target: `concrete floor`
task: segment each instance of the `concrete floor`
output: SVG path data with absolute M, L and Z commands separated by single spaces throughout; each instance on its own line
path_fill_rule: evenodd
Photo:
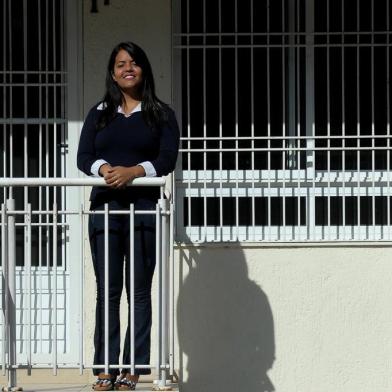
M 79 392 L 92 391 L 92 388 L 91 384 L 35 384 L 31 383 L 27 384 L 22 383 L 17 386 L 24 388 L 23 389 L 24 392 L 47 392 L 51 391 L 56 392 Z M 153 391 L 153 383 L 139 383 L 136 388 L 136 391 L 140 391 L 149 392 Z M 172 387 L 172 391 L 178 391 L 177 385 L 175 383 Z

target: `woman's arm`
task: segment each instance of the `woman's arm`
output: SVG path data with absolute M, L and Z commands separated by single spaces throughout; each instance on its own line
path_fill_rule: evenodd
M 78 149 L 77 156 L 77 167 L 87 175 L 91 175 L 92 174 L 91 170 L 92 166 L 97 160 L 94 143 L 95 143 L 96 129 L 97 111 L 95 107 L 93 107 L 88 114 L 82 128 Z
M 179 129 L 177 121 L 174 112 L 169 108 L 168 118 L 168 122 L 163 126 L 161 130 L 160 141 L 160 146 L 159 153 L 156 159 L 152 160 L 151 163 L 155 169 L 157 176 L 161 176 L 166 175 L 172 172 L 175 168 L 178 153 L 179 145 Z

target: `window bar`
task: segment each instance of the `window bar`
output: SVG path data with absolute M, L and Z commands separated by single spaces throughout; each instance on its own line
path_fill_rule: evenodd
M 23 160 L 24 170 L 23 168 L 24 177 L 27 178 L 28 176 L 28 126 L 26 121 L 28 116 L 28 112 L 27 109 L 28 105 L 27 94 L 28 93 L 27 86 L 28 81 L 27 78 L 28 67 L 27 62 L 27 0 L 23 0 L 23 63 L 24 73 L 23 77 L 24 83 L 23 89 L 24 103 L 24 109 L 23 107 L 24 114 L 24 118 L 25 122 L 23 127 L 24 129 L 24 134 L 23 138 L 24 142 L 24 155 Z M 24 205 L 26 209 L 28 201 L 28 187 L 24 187 L 23 189 L 24 201 Z M 24 226 L 24 231 L 28 230 Z
M 357 102 L 357 136 L 360 136 L 360 45 L 360 35 L 358 34 L 360 30 L 360 5 L 359 0 L 357 0 L 357 43 L 358 45 L 356 50 L 357 60 L 356 68 L 356 72 Z M 360 153 L 360 140 L 358 137 L 357 144 L 357 180 L 357 228 L 358 232 L 357 237 L 359 240 L 362 239 L 361 233 L 360 210 L 361 199 L 360 196 L 361 192 L 360 183 Z M 354 240 L 355 238 L 355 232 L 354 234 Z
M 239 137 L 238 130 L 239 132 L 238 125 L 239 118 L 238 111 L 239 110 L 238 103 L 238 33 L 238 15 L 237 8 L 238 10 L 237 0 L 235 0 L 235 38 L 234 60 L 235 84 L 235 139 L 236 137 L 235 144 L 235 189 L 236 193 L 235 198 L 235 203 L 236 221 L 235 234 L 232 240 L 239 241 L 239 165 L 238 156 L 239 152 L 238 135 Z
M 84 254 L 84 223 L 83 204 L 80 203 L 78 217 L 79 215 L 79 228 L 80 246 L 79 250 L 80 258 L 80 281 L 79 288 L 80 292 L 79 313 L 80 317 L 79 326 L 79 374 L 81 375 L 83 374 L 84 354 L 84 265 L 85 261 Z
M 49 65 L 48 61 L 49 57 L 48 39 L 49 21 L 49 9 L 48 0 L 46 0 L 45 17 L 46 15 L 45 28 L 45 69 L 44 73 L 45 77 L 45 113 L 44 115 L 47 119 L 49 116 L 49 92 L 48 88 L 49 72 L 48 73 Z M 49 152 L 49 125 L 46 121 L 45 128 L 45 177 L 48 178 L 50 177 L 49 168 L 49 163 L 50 159 Z M 46 220 L 48 224 L 46 228 L 46 237 L 48 241 L 46 248 L 46 259 L 48 278 L 49 278 L 50 267 L 49 236 L 49 231 L 50 217 L 48 213 L 46 216 Z M 49 206 L 50 190 L 48 186 L 45 187 L 46 195 L 46 211 L 49 211 Z
M 42 97 L 42 53 L 41 14 L 41 9 L 42 5 L 41 0 L 38 0 L 38 59 L 39 81 L 39 104 L 38 102 L 39 117 L 43 118 Z M 39 225 L 38 230 L 38 270 L 39 278 L 38 276 L 39 287 L 42 292 L 43 285 L 43 264 L 42 266 L 43 250 L 42 248 L 43 240 L 42 215 L 38 214 L 38 221 Z M 39 177 L 43 177 L 43 164 L 42 159 L 43 153 L 42 149 L 43 145 L 43 127 L 41 122 L 39 125 L 39 147 L 38 145 L 39 154 L 38 165 Z M 40 350 L 42 353 L 42 329 L 43 296 L 42 293 L 39 297 L 39 331 L 41 331 L 40 336 Z M 43 190 L 42 186 L 39 186 L 38 191 L 38 203 L 39 209 L 43 208 Z
M 26 256 L 26 264 L 25 279 L 27 280 L 26 284 L 27 298 L 28 303 L 27 338 L 27 360 L 28 370 L 30 373 L 32 364 L 31 339 L 31 329 L 32 325 L 31 316 L 32 309 L 31 304 L 32 293 L 31 286 L 31 269 L 32 235 L 31 237 L 32 231 L 31 232 L 32 224 L 32 212 L 31 205 L 29 202 L 27 205 L 27 212 L 25 217 L 26 223 L 26 235 L 25 246 L 27 249 Z
M 135 311 L 135 273 L 134 275 L 135 265 L 134 251 L 135 245 L 135 214 L 134 205 L 133 202 L 130 206 L 129 214 L 130 234 L 130 256 L 129 264 L 130 262 L 129 271 L 130 275 L 129 278 L 129 282 L 130 312 L 129 336 L 130 348 L 129 352 L 130 354 L 130 363 L 131 375 L 135 375 L 135 319 L 134 315 Z
M 57 375 L 57 326 L 58 328 L 57 319 L 57 293 L 58 295 L 57 288 L 57 239 L 58 209 L 56 201 L 54 199 L 53 204 L 53 216 L 52 220 L 53 224 L 53 262 L 52 269 L 53 291 L 53 324 L 54 322 L 53 331 L 53 375 Z
M 219 189 L 220 193 L 219 196 L 220 216 L 219 220 L 220 224 L 220 240 L 223 241 L 224 240 L 223 235 L 223 180 L 222 176 L 223 170 L 223 156 L 222 152 L 223 146 L 222 142 L 223 132 L 223 128 L 222 123 L 223 119 L 222 110 L 222 34 L 222 21 L 221 0 L 218 0 L 218 18 L 219 40 L 219 50 L 218 48 L 219 55 L 218 59 L 219 73 L 218 79 L 219 83 L 219 139 L 220 137 L 219 144 Z
M 343 240 L 347 240 L 346 217 L 346 157 L 346 143 L 345 110 L 346 110 L 345 105 L 345 33 L 345 11 L 344 13 L 345 6 L 345 0 L 342 0 L 341 5 L 342 23 L 341 27 L 342 35 L 341 60 L 341 75 L 342 79 L 341 88 L 342 110 L 342 175 L 342 208 Z
M 204 194 L 203 199 L 204 207 L 203 212 L 204 218 L 203 216 L 204 225 L 203 242 L 207 241 L 207 215 L 208 217 L 207 192 L 206 176 L 207 166 L 207 129 L 206 106 L 206 101 L 207 97 L 206 90 L 206 5 L 205 0 L 203 0 L 203 48 L 202 52 L 203 58 L 203 113 L 203 146 L 205 151 L 203 153 L 203 179 L 203 186 Z
M 186 49 L 187 61 L 187 133 L 188 141 L 187 145 L 188 149 L 187 155 L 188 159 L 187 158 L 188 174 L 187 172 L 188 180 L 187 186 L 188 190 L 188 195 L 187 199 L 188 207 L 188 225 L 190 233 L 190 237 L 193 238 L 192 227 L 192 205 L 191 200 L 192 196 L 191 191 L 191 139 L 190 141 L 191 135 L 191 116 L 190 93 L 190 52 L 189 41 L 190 19 L 189 6 L 190 0 L 187 0 L 187 45 Z
M 10 85 L 9 90 L 9 107 L 10 114 L 9 136 L 9 176 L 13 178 L 13 117 L 13 88 L 12 90 L 13 75 L 12 68 L 13 70 L 12 53 L 12 15 L 11 0 L 8 0 L 8 34 L 9 56 L 9 71 L 10 69 L 9 77 L 9 81 Z M 9 187 L 9 198 L 13 199 L 13 187 Z
M 311 187 L 307 190 L 308 200 L 308 240 L 315 240 L 315 148 L 315 143 L 314 102 L 314 39 L 313 35 L 314 29 L 314 2 L 306 2 L 306 129 L 306 135 L 310 137 L 307 141 L 307 149 L 306 160 L 307 164 L 306 173 L 306 179 L 311 181 Z
M 65 108 L 65 97 L 66 97 L 64 84 L 66 83 L 65 75 L 64 54 L 64 47 L 65 43 L 64 34 L 64 17 L 60 17 L 60 35 L 59 44 L 61 48 L 60 53 L 60 62 L 59 66 L 60 76 L 60 81 L 61 87 L 59 87 L 61 92 L 60 97 L 60 105 L 61 113 L 60 111 L 61 120 L 66 119 Z M 60 156 L 61 160 L 60 162 L 61 178 L 66 178 L 66 161 L 65 163 L 66 155 L 66 124 L 60 124 L 61 139 Z M 65 225 L 67 216 L 65 214 L 62 218 L 61 222 L 64 227 L 61 232 L 62 238 L 62 263 L 65 269 L 66 251 L 66 230 Z M 65 211 L 66 203 L 66 187 L 61 187 L 61 203 Z M 61 0 L 59 7 L 60 11 L 60 15 L 66 15 L 66 11 L 65 9 L 64 2 Z M 57 85 L 57 78 L 55 81 Z M 57 114 L 54 115 L 57 117 Z
M 286 70 L 285 63 L 286 59 L 285 36 L 286 31 L 285 26 L 285 7 L 284 0 L 281 0 L 282 11 L 281 15 L 282 31 L 283 33 L 281 37 L 282 48 L 281 49 L 282 73 L 282 187 L 278 191 L 278 195 L 281 195 L 280 200 L 282 200 L 282 227 L 279 226 L 278 233 L 278 238 L 284 241 L 287 239 L 286 234 L 287 236 L 286 217 L 286 151 L 285 147 L 286 141 L 286 127 L 287 123 L 286 114 L 286 85 L 285 80 Z M 289 19 L 291 19 L 291 15 L 289 15 Z M 291 94 L 290 89 L 288 94 Z M 289 47 L 289 51 L 291 50 Z
M 56 12 L 55 14 L 57 2 L 53 2 L 52 5 L 52 55 L 53 77 L 53 85 L 52 89 L 53 93 L 53 151 L 53 177 L 57 177 L 57 164 L 58 166 L 57 157 L 58 141 L 57 134 L 58 126 L 62 126 L 57 123 L 57 95 L 56 91 L 57 79 L 56 70 L 57 72 L 56 49 Z M 57 202 L 57 187 L 53 187 L 53 200 Z
M 300 55 L 301 49 L 299 45 L 300 41 L 300 36 L 296 33 L 296 44 L 298 45 L 296 49 L 296 85 L 297 119 L 297 131 L 296 136 L 298 137 L 296 143 L 298 150 L 296 151 L 297 161 L 297 193 L 297 228 L 298 232 L 296 237 L 293 239 L 298 239 L 302 238 L 301 234 L 301 168 L 301 153 L 299 149 L 301 147 L 300 143 L 301 127 L 300 119 L 301 121 L 300 112 L 301 107 L 300 94 Z M 297 26 L 296 31 L 299 32 L 300 30 L 300 3 L 301 2 L 297 1 Z
M 390 185 L 391 181 L 390 176 L 391 172 L 390 167 L 391 160 L 390 159 L 390 150 L 391 146 L 390 142 L 391 130 L 390 120 L 391 122 L 390 113 L 390 82 L 386 86 L 386 97 L 387 129 L 387 225 L 388 235 L 387 239 L 391 241 L 391 221 L 390 217 L 391 209 L 391 187 Z M 387 34 L 386 59 L 386 78 L 389 82 L 390 80 L 390 34 Z M 389 0 L 386 0 L 386 17 L 387 31 L 390 32 L 390 26 L 389 15 L 390 11 L 389 7 Z
M 331 191 L 331 151 L 331 138 L 330 140 L 331 132 L 331 106 L 330 99 L 331 101 L 330 86 L 331 79 L 330 72 L 330 62 L 331 60 L 330 51 L 330 2 L 331 1 L 327 0 L 326 6 L 327 8 L 327 45 L 326 50 L 327 62 L 327 103 L 326 107 L 327 111 L 327 172 L 327 203 L 328 233 L 327 237 L 330 242 L 331 238 Z M 324 238 L 325 233 L 321 238 Z M 324 232 L 324 225 L 323 230 Z M 323 191 L 324 194 L 324 188 Z
M 256 182 L 255 173 L 255 153 L 254 151 L 255 145 L 254 141 L 255 131 L 254 104 L 254 50 L 253 46 L 254 42 L 254 27 L 253 23 L 254 13 L 253 14 L 254 7 L 253 0 L 251 0 L 250 5 L 250 15 L 251 45 L 250 54 L 251 58 L 250 62 L 251 68 L 250 70 L 251 74 L 251 129 L 251 173 L 252 171 L 251 186 L 252 191 L 251 198 L 252 224 L 252 233 L 250 237 L 252 241 L 256 241 L 255 230 L 255 224 L 256 226 L 255 217 L 255 180 Z
M 7 60 L 6 62 L 7 54 L 6 48 L 7 36 L 7 3 L 3 0 L 3 70 L 6 71 L 7 68 Z M 7 177 L 7 127 L 5 123 L 3 123 L 3 154 L 2 158 L 3 162 L 3 177 Z M 7 119 L 7 88 L 5 85 L 3 88 L 3 117 Z M 3 75 L 3 83 L 6 83 L 8 81 L 6 72 L 4 72 Z M 6 189 L 4 186 L 3 191 L 3 200 L 5 203 L 6 197 L 7 199 L 6 193 Z M 11 87 L 8 88 L 11 89 Z
M 105 333 L 104 338 L 104 359 L 105 363 L 104 366 L 106 375 L 109 373 L 109 207 L 108 203 L 105 203 L 104 208 L 104 272 L 105 276 L 104 281 L 104 329 Z
M 372 187 L 371 191 L 372 193 L 372 234 L 373 236 L 372 240 L 376 239 L 375 205 L 375 143 L 375 102 L 374 95 L 375 93 L 374 76 L 375 69 L 374 64 L 374 10 L 374 0 L 371 0 L 371 28 L 372 32 L 371 37 L 371 107 L 372 125 L 371 129 L 372 135 Z
M 270 104 L 271 96 L 270 73 L 270 8 L 270 0 L 267 0 L 267 10 L 266 14 L 267 22 L 267 75 L 266 74 L 267 80 L 267 135 L 268 139 L 267 148 L 267 179 L 268 177 L 267 186 L 267 194 L 268 216 L 268 240 L 272 240 L 272 233 L 271 222 L 272 218 L 271 203 L 271 102 Z M 265 189 L 262 190 L 265 192 Z

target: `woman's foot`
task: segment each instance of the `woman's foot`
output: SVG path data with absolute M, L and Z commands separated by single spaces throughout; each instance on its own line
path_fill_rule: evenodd
M 115 390 L 124 391 L 130 391 L 135 390 L 136 386 L 137 383 L 139 379 L 139 375 L 132 375 L 129 373 L 121 373 L 114 385 Z
M 114 383 L 116 379 L 115 376 L 109 375 L 111 374 L 100 373 L 92 387 L 94 391 L 109 391 L 113 390 L 114 386 Z

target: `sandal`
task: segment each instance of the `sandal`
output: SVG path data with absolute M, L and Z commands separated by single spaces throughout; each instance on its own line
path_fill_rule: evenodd
M 100 373 L 97 379 L 91 388 L 95 391 L 108 391 L 113 390 L 115 379 L 112 375 L 103 373 Z
M 121 373 L 121 374 L 117 380 L 114 385 L 115 390 L 124 391 L 131 391 L 135 390 L 137 383 L 138 379 L 138 375 L 137 377 L 136 382 L 134 378 L 136 376 L 131 376 L 131 374 L 129 373 Z

